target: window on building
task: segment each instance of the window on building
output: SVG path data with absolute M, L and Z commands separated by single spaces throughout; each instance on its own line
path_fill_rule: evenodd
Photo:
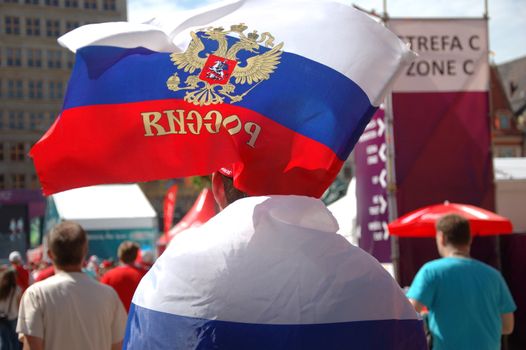
M 78 6 L 78 0 L 65 0 L 65 4 L 64 2 L 65 7 L 70 8 L 77 8 Z
M 115 11 L 116 9 L 116 1 L 114 0 L 103 0 L 103 9 L 106 10 Z
M 29 129 L 32 130 L 39 130 L 43 129 L 45 116 L 43 112 L 33 112 L 29 113 Z
M 4 174 L 0 174 L 0 189 L 6 189 L 5 176 Z
M 38 121 L 38 117 L 37 113 L 31 112 L 29 114 L 29 129 L 32 130 L 37 130 Z
M 31 177 L 31 188 L 34 189 L 39 189 L 40 187 L 40 183 L 37 175 L 36 174 L 32 174 Z
M 42 80 L 38 80 L 36 81 L 30 80 L 28 83 L 29 93 L 28 95 L 30 99 L 42 99 L 43 97 L 43 84 Z
M 74 65 L 75 59 L 75 54 L 72 53 L 68 51 L 66 55 L 67 57 L 67 67 L 70 69 L 72 69 Z
M 80 24 L 78 21 L 66 21 L 66 32 L 68 32 L 77 28 L 81 25 Z
M 84 0 L 84 8 L 87 9 L 97 9 L 97 0 Z
M 0 110 L 0 131 L 2 131 L 3 130 L 5 126 L 4 119 L 4 115 L 3 111 Z
M 6 59 L 7 66 L 21 66 L 21 49 L 19 48 L 9 48 L 9 46 L 6 50 L 7 60 Z
M 60 21 L 58 20 L 46 20 L 46 33 L 48 37 L 58 37 L 60 34 Z
M 20 21 L 19 17 L 13 16 L 6 16 L 4 21 L 5 27 L 5 34 L 18 35 L 20 34 Z
M 59 115 L 61 113 L 58 111 L 56 112 L 50 112 L 49 115 L 49 125 L 52 125 L 55 121 Z
M 11 177 L 12 184 L 12 188 L 17 189 L 21 189 L 25 188 L 25 174 L 12 174 Z
M 505 114 L 499 114 L 498 117 L 499 125 L 499 129 L 507 130 L 511 128 L 510 116 Z
M 23 81 L 19 79 L 9 79 L 8 82 L 8 97 L 11 98 L 18 99 L 22 99 L 23 97 Z
M 38 5 L 39 4 L 39 0 L 25 0 L 25 3 L 28 4 Z
M 9 111 L 8 118 L 8 125 L 9 129 L 14 130 L 19 129 L 20 123 L 21 120 L 22 122 L 22 128 L 23 126 L 23 112 Z
M 61 68 L 62 66 L 62 51 L 58 50 L 48 50 L 47 54 L 48 62 L 48 68 Z
M 41 67 L 42 65 L 42 53 L 41 49 L 28 49 L 27 52 L 27 66 L 30 67 Z
M 20 111 L 9 111 L 8 125 L 9 129 L 14 130 L 20 130 L 24 129 L 24 112 Z
M 47 125 L 45 124 L 45 120 L 46 118 L 45 113 L 41 112 L 37 114 L 37 126 L 39 130 L 43 130 L 46 129 Z
M 18 3 L 18 0 L 4 0 L 5 3 Z
M 16 129 L 16 116 L 15 112 L 11 111 L 9 112 L 8 123 L 8 128 L 13 130 Z
M 59 5 L 58 0 L 45 0 L 45 4 L 49 6 L 56 6 L 58 7 Z
M 40 19 L 38 18 L 26 18 L 26 35 L 31 36 L 40 36 L 41 33 L 40 28 Z
M 24 161 L 25 157 L 25 147 L 24 143 L 19 142 L 11 145 L 10 153 L 10 157 L 11 161 L 16 161 L 14 162 L 20 161 Z
M 519 155 L 520 155 L 520 147 L 508 146 L 498 146 L 497 149 L 497 157 L 515 157 Z
M 3 162 L 5 158 L 4 153 L 4 143 L 0 143 L 0 162 Z
M 62 99 L 63 97 L 63 88 L 64 90 L 63 82 L 59 81 L 50 81 L 49 84 L 49 98 L 52 99 Z

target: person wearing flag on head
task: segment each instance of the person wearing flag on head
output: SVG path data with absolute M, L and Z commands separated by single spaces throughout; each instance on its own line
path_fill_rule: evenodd
M 123 349 L 425 349 L 424 325 L 396 282 L 374 258 L 336 234 L 339 225 L 319 197 L 329 187 L 392 83 L 413 54 L 393 33 L 353 8 L 340 3 L 314 0 L 232 0 L 206 8 L 157 18 L 140 25 L 129 23 L 106 23 L 81 27 L 59 39 L 60 43 L 78 53 L 61 115 L 55 124 L 30 151 L 46 194 L 71 188 L 110 182 L 125 182 L 213 174 L 213 193 L 223 210 L 204 225 L 178 234 L 142 279 L 131 301 Z

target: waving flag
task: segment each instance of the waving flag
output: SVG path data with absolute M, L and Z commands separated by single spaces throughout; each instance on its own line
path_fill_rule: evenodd
M 76 62 L 68 87 L 63 109 L 56 122 L 31 151 L 44 192 L 49 194 L 71 188 L 102 183 L 142 181 L 209 174 L 222 167 L 232 168 L 236 187 L 250 194 L 289 193 L 320 196 L 335 177 L 401 66 L 412 54 L 393 34 L 363 14 L 343 4 L 314 1 L 247 1 L 231 2 L 194 13 L 170 16 L 146 24 L 110 23 L 84 26 L 60 38 L 59 42 L 76 52 Z
M 335 219 L 320 200 L 302 196 L 247 197 L 235 202 L 199 228 L 179 234 L 140 283 L 132 301 L 123 349 L 248 349 L 252 350 L 263 349 L 303 350 L 314 349 L 398 349 L 402 350 L 427 349 L 422 323 L 398 285 L 374 258 L 335 233 L 338 227 Z

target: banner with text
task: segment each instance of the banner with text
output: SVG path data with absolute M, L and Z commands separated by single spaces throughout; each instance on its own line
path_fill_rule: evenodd
M 354 152 L 355 160 L 357 208 L 357 219 L 360 229 L 359 246 L 384 264 L 391 261 L 391 248 L 390 239 L 387 227 L 388 220 L 387 194 L 386 189 L 387 185 L 386 152 L 384 111 L 379 109 L 366 127 L 355 148 Z
M 408 66 L 393 88 L 392 100 L 397 196 L 397 211 L 399 216 L 423 206 L 446 201 L 473 204 L 490 210 L 494 210 L 494 194 L 488 98 L 489 77 L 487 19 L 390 19 L 388 26 L 420 55 Z M 427 260 L 436 257 L 436 253 L 422 253 L 419 240 L 400 240 L 400 274 L 402 286 L 410 284 L 416 270 Z

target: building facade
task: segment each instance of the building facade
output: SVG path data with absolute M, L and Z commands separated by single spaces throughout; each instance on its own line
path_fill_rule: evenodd
M 526 136 L 526 56 L 498 65 L 498 70 L 504 90 L 510 102 L 510 106 L 513 112 L 518 129 L 522 131 L 523 135 L 523 141 Z M 526 156 L 526 142 L 523 142 L 523 148 L 522 155 Z
M 0 0 L 0 189 L 39 189 L 40 185 L 31 160 L 28 155 L 30 149 L 51 125 L 59 114 L 70 73 L 74 63 L 74 55 L 58 45 L 57 38 L 63 34 L 85 24 L 111 21 L 127 20 L 126 0 Z
M 492 127 L 493 156 L 498 158 L 505 157 L 524 157 L 524 135 L 517 118 L 514 114 L 510 103 L 505 91 L 505 88 L 498 70 L 496 66 L 491 66 L 490 70 L 491 84 L 491 105 Z

